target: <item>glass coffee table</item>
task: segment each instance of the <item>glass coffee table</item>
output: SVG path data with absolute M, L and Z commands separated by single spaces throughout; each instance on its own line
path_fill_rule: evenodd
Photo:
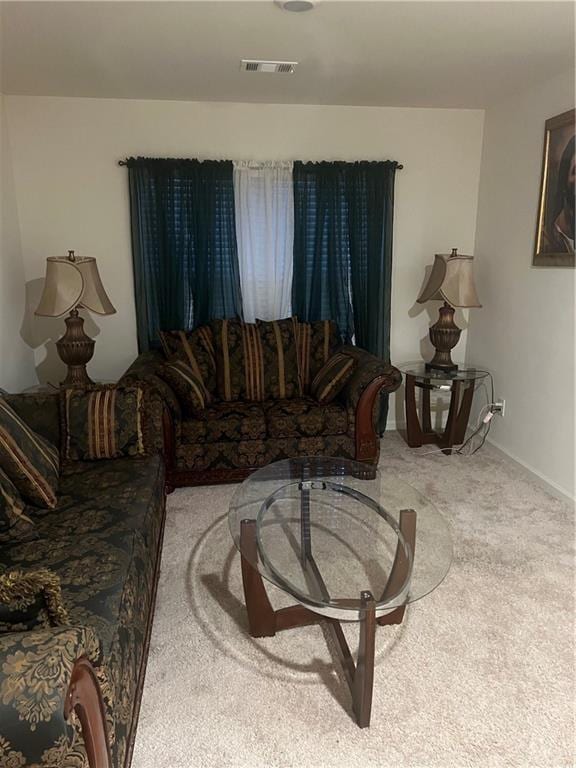
M 250 634 L 255 637 L 271 637 L 278 631 L 324 621 L 332 634 L 351 693 L 354 713 L 359 727 L 370 725 L 373 685 L 376 626 L 401 623 L 408 604 L 432 592 L 446 576 L 452 559 L 452 542 L 448 524 L 434 506 L 413 487 L 372 466 L 342 459 L 310 457 L 282 461 L 268 465 L 249 476 L 236 491 L 228 511 L 231 534 L 241 555 L 242 577 Z M 263 578 L 293 597 L 297 604 L 277 610 L 272 609 Z M 358 657 L 356 664 L 339 622 L 360 621 Z

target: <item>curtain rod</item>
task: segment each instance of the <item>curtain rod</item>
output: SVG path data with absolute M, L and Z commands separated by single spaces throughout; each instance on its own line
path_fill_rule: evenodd
M 128 161 L 126 160 L 119 160 L 117 164 L 120 166 L 126 166 L 128 165 Z M 396 170 L 400 170 L 404 169 L 404 168 L 403 164 L 397 164 L 396 166 Z M 354 161 L 319 161 L 322 162 L 356 162 Z M 316 161 L 312 161 L 310 162 L 314 162 Z M 370 162 L 372 161 L 368 161 L 366 162 Z M 358 162 L 360 161 L 355 161 Z M 376 162 L 378 161 L 373 161 Z

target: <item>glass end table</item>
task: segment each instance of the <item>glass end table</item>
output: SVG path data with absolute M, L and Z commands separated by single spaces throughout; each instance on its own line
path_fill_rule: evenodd
M 410 448 L 432 443 L 437 444 L 445 454 L 451 454 L 453 447 L 464 442 L 476 383 L 490 376 L 490 372 L 472 367 L 459 366 L 457 370 L 447 371 L 429 368 L 422 362 L 409 362 L 397 366 L 405 378 L 406 439 Z M 450 393 L 450 402 L 447 421 L 444 429 L 441 433 L 433 430 L 431 422 L 430 395 L 431 391 L 445 391 Z M 421 417 L 419 419 L 416 394 L 417 389 L 422 391 L 421 406 Z
M 448 524 L 434 506 L 414 488 L 372 466 L 335 458 L 310 457 L 287 460 L 268 465 L 249 476 L 234 494 L 229 511 L 230 532 L 241 555 L 242 578 L 250 634 L 255 637 L 273 637 L 277 631 L 325 621 L 331 633 L 352 695 L 353 708 L 358 725 L 366 728 L 370 722 L 374 671 L 375 634 L 376 626 L 401 623 L 408 604 L 428 594 L 440 584 L 448 572 L 452 558 L 452 543 Z M 266 580 L 294 598 L 297 604 L 278 610 L 272 609 L 264 584 Z M 341 627 L 341 621 L 360 621 L 360 639 L 356 664 Z

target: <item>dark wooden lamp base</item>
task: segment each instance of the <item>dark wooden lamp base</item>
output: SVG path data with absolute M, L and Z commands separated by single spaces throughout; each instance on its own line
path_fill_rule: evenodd
M 445 371 L 454 371 L 458 370 L 458 365 L 453 363 L 451 356 L 451 350 L 455 347 L 459 340 L 461 334 L 461 330 L 454 322 L 454 308 L 444 301 L 444 305 L 439 310 L 439 318 L 435 324 L 430 327 L 429 332 L 430 340 L 436 351 L 432 360 L 425 365 L 427 369 L 435 369 Z
M 277 610 L 272 609 L 261 575 L 252 563 L 257 561 L 257 549 L 256 520 L 250 519 L 241 521 L 241 551 L 249 556 L 251 562 L 241 554 L 242 577 L 250 636 L 256 637 L 272 637 L 279 631 L 322 622 L 330 631 L 352 698 L 353 711 L 359 727 L 364 728 L 370 725 L 373 690 L 376 625 L 401 624 L 406 606 L 401 606 L 380 617 L 376 617 L 376 601 L 370 591 L 361 591 L 360 602 L 363 612 L 360 622 L 360 634 L 357 661 L 356 665 L 339 621 L 316 613 L 300 604 Z M 387 584 L 379 601 L 383 602 L 398 593 L 406 579 L 409 566 L 402 546 L 398 543 L 394 561 Z M 412 510 L 400 510 L 399 526 L 405 540 L 414 553 L 416 530 L 416 512 Z M 328 601 L 329 596 L 324 582 L 312 554 L 309 550 L 305 555 L 307 576 L 313 579 Z
M 84 333 L 84 321 L 77 309 L 73 309 L 65 320 L 67 330 L 63 337 L 56 342 L 59 355 L 62 360 L 68 367 L 67 376 L 60 385 L 64 387 L 85 387 L 93 384 L 86 371 L 86 365 L 93 357 L 95 342 Z

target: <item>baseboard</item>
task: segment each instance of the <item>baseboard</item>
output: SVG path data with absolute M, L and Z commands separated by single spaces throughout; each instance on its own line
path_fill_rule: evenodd
M 576 496 L 571 495 L 568 491 L 561 486 L 509 451 L 492 439 L 486 440 L 491 446 L 518 465 L 523 470 L 527 473 L 542 487 L 556 497 L 573 505 L 576 503 Z

